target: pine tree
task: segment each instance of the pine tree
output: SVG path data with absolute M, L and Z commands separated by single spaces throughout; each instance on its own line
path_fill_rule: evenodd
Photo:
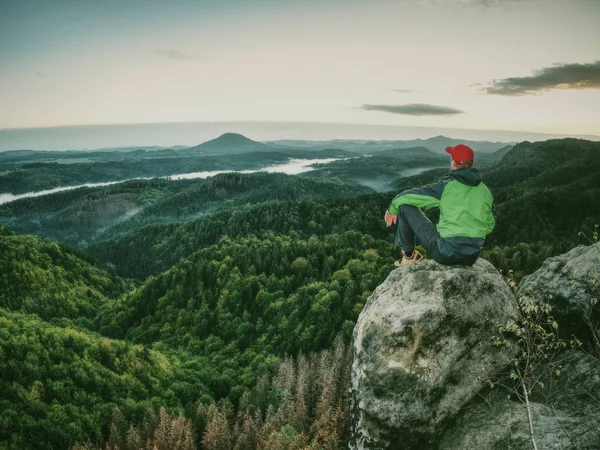
M 299 354 L 297 361 L 297 365 L 294 400 L 292 410 L 293 412 L 290 423 L 300 432 L 304 432 L 308 431 L 309 425 L 309 404 L 308 406 L 310 390 L 309 379 L 310 371 L 308 360 L 303 354 Z
M 138 430 L 132 426 L 131 424 L 127 433 L 126 442 L 126 446 L 127 450 L 138 450 L 143 449 L 142 439 Z
M 128 425 L 123 415 L 117 406 L 113 411 L 113 415 L 112 422 L 110 428 L 109 438 L 107 442 L 107 446 L 111 449 L 115 448 L 118 449 L 125 449 L 126 445 L 126 437 Z
M 233 447 L 232 445 L 231 432 L 227 418 L 227 411 L 221 411 L 222 407 L 220 408 L 213 404 L 209 408 L 208 416 L 210 421 L 209 422 L 204 433 L 202 441 L 203 448 L 207 450 L 229 450 Z

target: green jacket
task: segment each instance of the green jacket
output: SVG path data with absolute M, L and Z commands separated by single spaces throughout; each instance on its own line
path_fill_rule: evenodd
M 405 190 L 393 199 L 388 209 L 391 214 L 398 215 L 398 208 L 402 205 L 410 205 L 423 209 L 438 207 L 440 211 L 440 217 L 437 227 L 439 233 L 438 248 L 444 255 L 451 256 L 456 254 L 467 255 L 478 253 L 482 249 L 485 237 L 495 228 L 495 216 L 493 196 L 485 184 L 481 182 L 481 176 L 478 170 L 474 168 L 464 168 L 452 171 L 446 179 L 420 188 Z

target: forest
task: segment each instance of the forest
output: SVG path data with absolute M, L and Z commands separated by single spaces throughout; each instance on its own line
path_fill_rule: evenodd
M 302 449 L 340 449 L 346 446 L 349 430 L 347 391 L 352 354 L 349 345 L 354 325 L 369 295 L 392 271 L 400 250 L 394 245 L 394 228 L 386 228 L 383 217 L 390 201 L 399 191 L 439 180 L 447 174 L 447 160 L 434 153 L 384 150 L 380 155 L 335 162 L 300 175 L 227 173 L 204 179 L 182 180 L 148 179 L 21 199 L 0 206 L 0 449 Z M 482 255 L 504 274 L 517 281 L 536 270 L 546 258 L 588 242 L 600 220 L 600 143 L 573 138 L 538 142 L 522 142 L 484 160 L 480 166 L 483 178 L 495 197 L 499 219 Z M 84 184 L 112 173 L 136 177 L 146 169 L 134 159 L 108 162 L 119 169 L 113 173 L 105 160 L 73 163 L 31 161 L 26 153 L 24 176 L 3 165 L 0 192 L 23 192 L 65 182 L 62 174 Z M 239 155 L 185 157 L 183 163 L 157 153 L 155 164 L 166 171 L 192 168 L 195 159 L 210 158 L 218 168 L 219 157 L 240 169 L 273 157 L 273 152 L 250 152 Z M 383 174 L 384 190 L 368 187 L 376 174 Z M 418 175 L 402 176 L 402 169 L 424 168 Z M 428 211 L 429 218 L 437 220 L 436 211 Z M 15 154 L 9 164 L 19 165 Z

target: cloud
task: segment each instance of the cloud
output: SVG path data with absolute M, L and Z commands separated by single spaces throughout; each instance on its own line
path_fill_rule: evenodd
M 411 90 L 401 89 L 392 89 L 392 91 L 400 93 L 413 93 L 416 91 Z
M 44 77 L 44 73 L 39 71 L 38 71 L 34 73 L 34 76 L 39 78 Z
M 553 66 L 534 71 L 534 75 L 526 77 L 514 77 L 490 81 L 487 87 L 483 88 L 483 92 L 493 95 L 515 96 L 530 95 L 539 92 L 545 92 L 551 90 L 569 90 L 600 89 L 600 60 L 586 64 L 557 64 Z
M 387 112 L 395 114 L 399 114 L 416 116 L 437 115 L 454 115 L 464 113 L 464 111 L 452 108 L 441 106 L 425 104 L 388 105 L 373 105 L 365 104 L 360 107 L 360 109 L 372 111 L 378 111 Z
M 195 56 L 193 55 L 174 50 L 157 50 L 154 52 L 162 56 L 172 59 L 182 60 L 191 59 L 195 58 Z

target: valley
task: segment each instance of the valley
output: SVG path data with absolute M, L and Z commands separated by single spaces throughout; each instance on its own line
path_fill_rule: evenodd
M 128 161 L 124 154 L 106 155 L 121 177 L 150 169 L 149 177 L 96 182 L 94 178 L 107 175 L 103 161 L 69 154 L 47 155 L 2 154 L 4 186 L 11 186 L 12 197 L 0 206 L 0 436 L 14 443 L 6 448 L 59 449 L 90 443 L 89 448 L 99 448 L 112 439 L 126 441 L 129 424 L 148 437 L 159 424 L 160 407 L 166 411 L 162 420 L 182 420 L 193 441 L 209 449 L 220 414 L 238 414 L 237 424 L 251 424 L 275 440 L 271 426 L 289 426 L 292 434 L 320 446 L 329 438 L 334 448 L 344 448 L 349 433 L 344 393 L 347 385 L 348 345 L 357 319 L 371 293 L 386 279 L 399 255 L 391 229 L 381 219 L 396 192 L 440 180 L 448 171 L 448 157 L 424 147 L 389 149 L 383 143 L 375 153 L 355 144 L 327 150 L 328 145 L 257 151 L 260 146 L 229 135 L 223 155 L 188 156 L 196 151 L 215 152 L 215 145 L 168 150 L 165 162 L 159 150 L 145 150 L 144 158 Z M 600 218 L 600 143 L 581 140 L 563 139 L 503 146 L 476 161 L 497 202 L 498 224 L 487 240 L 483 257 L 517 280 L 539 268 L 545 259 L 587 242 Z M 305 389 L 302 417 L 293 414 L 286 393 L 293 382 Z M 52 192 L 30 195 L 32 187 L 77 180 L 86 187 L 54 186 Z M 336 426 L 326 426 L 328 414 L 336 414 Z M 178 166 L 185 172 L 160 175 Z M 233 437 L 233 422 L 223 426 Z

